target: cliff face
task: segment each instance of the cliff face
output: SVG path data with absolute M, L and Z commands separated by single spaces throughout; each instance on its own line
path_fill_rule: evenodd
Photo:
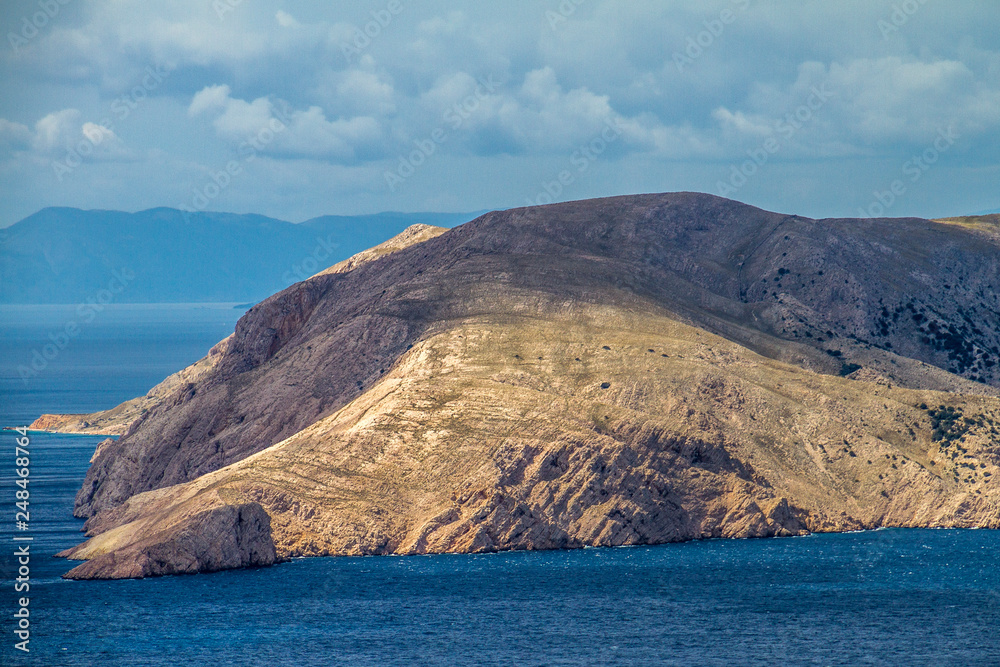
M 760 536 L 890 525 L 998 526 L 997 492 L 1000 367 L 1000 237 L 994 226 L 932 223 L 924 220 L 815 220 L 779 215 L 706 195 L 678 194 L 615 198 L 493 213 L 441 235 L 419 233 L 285 290 L 250 310 L 212 367 L 146 411 L 119 441 L 101 444 L 76 503 L 92 539 L 64 556 L 105 559 L 86 576 L 136 576 L 171 570 L 124 565 L 175 550 L 190 570 L 247 564 L 216 556 L 192 559 L 189 540 L 207 511 L 217 526 L 222 508 L 261 508 L 271 524 L 245 543 L 272 542 L 275 558 L 320 554 L 407 553 L 649 543 L 713 536 Z
M 123 548 L 117 545 L 105 551 L 100 540 L 88 544 L 87 548 L 68 551 L 58 555 L 89 559 L 65 575 L 74 579 L 98 579 L 141 578 L 174 574 L 187 574 L 275 564 L 278 560 L 271 533 L 269 516 L 258 503 L 231 504 L 217 503 L 203 496 L 195 512 L 179 511 L 174 515 L 175 523 L 143 526 L 141 539 L 136 539 Z

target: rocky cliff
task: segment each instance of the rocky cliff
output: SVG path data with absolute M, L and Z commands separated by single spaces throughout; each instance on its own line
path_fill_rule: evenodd
M 62 555 L 91 559 L 69 576 L 122 577 L 259 564 L 295 555 L 413 553 L 656 543 L 711 536 L 742 537 L 889 526 L 1000 526 L 995 478 L 1000 462 L 1000 296 L 1000 235 L 996 223 L 917 220 L 815 220 L 775 214 L 711 196 L 684 193 L 614 198 L 492 213 L 445 233 L 418 231 L 277 294 L 248 311 L 216 360 L 143 410 L 119 440 L 101 443 L 76 502 L 91 540 Z M 218 554 L 204 534 L 229 536 Z

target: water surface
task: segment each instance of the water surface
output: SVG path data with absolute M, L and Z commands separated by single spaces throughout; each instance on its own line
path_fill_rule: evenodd
M 59 578 L 71 565 L 51 555 L 80 541 L 81 522 L 71 517 L 73 500 L 99 437 L 33 434 L 31 447 L 32 633 L 29 656 L 13 650 L 13 491 L 13 432 L 0 433 L 0 500 L 3 504 L 0 561 L 2 632 L 0 664 L 75 665 L 369 665 L 402 664 L 566 665 L 588 664 L 753 665 L 1000 665 L 1000 566 L 1000 535 L 996 531 L 899 530 L 767 540 L 709 541 L 651 547 L 457 556 L 300 559 L 271 568 L 134 581 L 74 582 Z M 228 334 L 243 311 L 227 306 L 117 306 L 91 321 L 37 376 L 23 382 L 16 369 L 75 313 L 68 307 L 0 307 L 0 423 L 26 424 L 41 412 L 87 412 L 108 407 L 143 392 L 168 374 L 203 356 L 210 346 Z

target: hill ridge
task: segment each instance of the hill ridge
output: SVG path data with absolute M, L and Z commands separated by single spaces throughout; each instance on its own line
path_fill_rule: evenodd
M 230 517 L 249 513 L 255 554 L 296 555 L 462 551 L 659 542 L 708 536 L 758 536 L 897 525 L 996 525 L 997 496 L 989 482 L 997 472 L 998 368 L 991 361 L 1000 341 L 998 243 L 992 236 L 920 219 L 819 221 L 769 212 L 708 195 L 669 192 L 497 211 L 344 272 L 321 274 L 283 290 L 248 311 L 213 369 L 137 420 L 119 441 L 102 443 L 76 501 L 92 540 L 64 555 L 89 559 L 72 577 L 136 576 L 222 567 L 217 555 L 181 562 L 170 556 L 165 571 L 133 566 L 151 554 L 190 553 L 190 518 L 196 510 L 204 530 L 231 532 Z M 246 553 L 235 550 L 224 567 L 239 566 Z

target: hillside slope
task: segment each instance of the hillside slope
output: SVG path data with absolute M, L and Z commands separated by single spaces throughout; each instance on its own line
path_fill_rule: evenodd
M 57 432 L 121 436 L 126 432 L 131 424 L 151 410 L 168 400 L 182 387 L 191 386 L 214 369 L 233 338 L 232 334 L 212 347 L 206 356 L 188 367 L 170 376 L 148 391 L 146 395 L 131 399 L 108 410 L 86 414 L 43 414 L 30 425 L 30 429 Z M 357 254 L 324 270 L 317 275 L 347 272 L 364 263 L 440 235 L 447 229 L 415 223 L 391 239 Z
M 775 214 L 711 196 L 684 193 L 604 199 L 493 213 L 455 229 L 337 272 L 322 273 L 259 304 L 245 315 L 217 364 L 134 422 L 119 441 L 102 443 L 76 501 L 92 540 L 65 555 L 91 559 L 72 576 L 132 576 L 245 565 L 245 550 L 201 561 L 190 541 L 193 517 L 269 558 L 322 553 L 399 553 L 661 542 L 710 535 L 749 536 L 889 525 L 996 525 L 996 491 L 1000 323 L 1000 237 L 990 230 L 918 220 L 814 220 Z M 255 520 L 228 525 L 235 513 Z

